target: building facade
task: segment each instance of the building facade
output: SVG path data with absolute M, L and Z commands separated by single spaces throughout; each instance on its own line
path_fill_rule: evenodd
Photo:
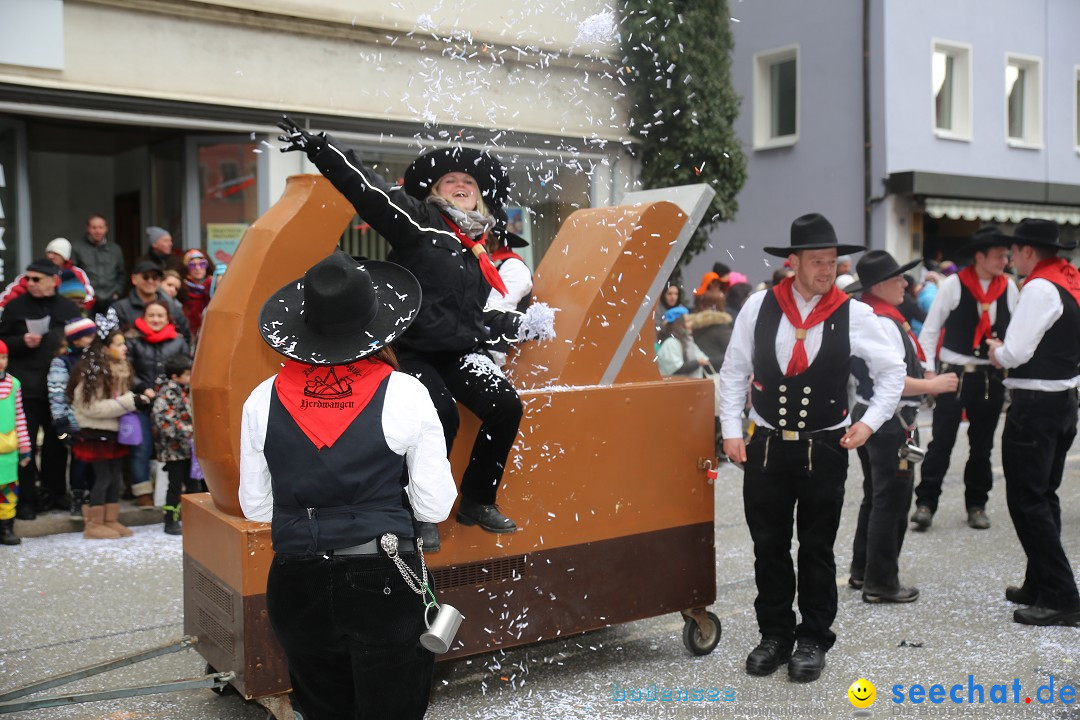
M 492 148 L 509 167 L 522 219 L 539 255 L 562 221 L 574 208 L 614 203 L 637 174 L 624 148 L 625 96 L 609 69 L 617 51 L 613 18 L 602 1 L 590 0 L 547 11 L 530 3 L 492 1 L 359 3 L 348 0 L 0 0 L 0 237 L 4 279 L 20 271 L 54 237 L 80 238 L 89 214 L 100 213 L 110 222 L 110 238 L 122 246 L 129 262 L 145 250 L 144 227 L 155 224 L 171 231 L 178 247 L 203 247 L 218 261 L 226 261 L 244 228 L 278 199 L 289 174 L 314 170 L 299 153 L 279 154 L 275 122 L 283 113 L 360 149 L 366 161 L 394 180 L 421 151 L 450 143 Z M 361 223 L 353 223 L 342 241 L 350 251 L 377 254 L 385 250 Z
M 902 261 L 920 256 L 955 259 L 958 249 L 981 223 L 996 223 L 1008 230 L 1024 216 L 1057 219 L 1065 236 L 1080 240 L 1080 49 L 1073 37 L 1080 26 L 1080 4 L 1068 0 L 952 0 L 866 0 L 862 2 L 766 0 L 731 3 L 735 41 L 732 82 L 744 101 L 736 129 L 745 144 L 749 167 L 736 220 L 716 228 L 711 235 L 713 248 L 690 263 L 685 273 L 689 285 L 720 260 L 758 281 L 767 280 L 779 262 L 762 253 L 762 246 L 785 244 L 791 220 L 805 212 L 821 212 L 831 219 L 842 241 L 890 250 Z

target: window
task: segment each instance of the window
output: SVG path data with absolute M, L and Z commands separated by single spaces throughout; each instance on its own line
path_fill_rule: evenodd
M 763 149 L 793 145 L 798 139 L 799 85 L 798 46 L 794 45 L 756 54 L 754 58 L 754 149 Z
M 971 46 L 934 40 L 932 54 L 933 127 L 936 136 L 948 139 L 970 140 L 972 135 L 971 116 Z
M 1040 59 L 1015 55 L 1006 55 L 1005 85 L 1007 142 L 1012 146 L 1023 147 L 1041 147 L 1042 139 L 1041 87 Z

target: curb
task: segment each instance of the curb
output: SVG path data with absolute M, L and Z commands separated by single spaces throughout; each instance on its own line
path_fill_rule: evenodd
M 83 522 L 72 520 L 66 511 L 54 510 L 38 515 L 35 520 L 15 520 L 14 528 L 15 534 L 21 538 L 30 538 L 83 531 Z M 121 501 L 118 520 L 121 524 L 130 527 L 163 523 L 163 509 L 159 507 L 139 507 L 130 502 Z

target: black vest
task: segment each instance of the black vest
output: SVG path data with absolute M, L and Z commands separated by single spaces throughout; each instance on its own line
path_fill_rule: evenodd
M 943 346 L 955 353 L 984 359 L 988 358 L 988 346 L 985 337 L 978 347 L 973 349 L 972 344 L 981 311 L 972 293 L 960 282 L 961 293 L 958 305 L 949 315 L 944 324 L 944 335 Z M 1003 340 L 1010 318 L 1008 306 L 1008 286 L 1005 291 L 996 301 L 996 318 L 991 329 L 991 337 Z
M 805 372 L 786 378 L 776 359 L 775 343 L 783 313 L 773 291 L 769 290 L 763 301 L 755 328 L 753 361 L 754 379 L 751 392 L 752 405 L 764 420 L 777 429 L 808 432 L 826 429 L 842 422 L 848 413 L 847 381 L 851 363 L 849 324 L 850 302 L 844 302 L 823 324 L 823 336 L 819 352 Z
M 1009 371 L 1009 378 L 1051 380 L 1070 379 L 1080 374 L 1080 307 L 1071 294 L 1055 283 L 1063 304 L 1063 314 L 1044 334 L 1032 357 L 1027 363 Z
M 389 532 L 405 537 L 414 537 L 412 518 L 403 487 L 405 459 L 387 446 L 382 427 L 382 414 L 389 377 L 386 377 L 364 409 L 331 447 L 318 451 L 279 400 L 276 389 L 271 394 L 264 453 L 270 473 L 274 503 L 271 532 L 273 549 L 278 553 L 316 553 L 358 545 Z
M 906 376 L 919 379 L 924 378 L 924 371 L 914 343 L 904 325 L 892 318 L 886 318 L 897 327 L 903 338 L 905 353 Z M 868 401 L 872 399 L 874 392 L 873 382 L 870 377 L 868 367 L 862 358 L 852 357 L 851 373 L 857 384 L 856 391 L 860 398 Z M 923 396 L 917 393 L 913 395 L 904 395 L 905 398 L 919 398 Z

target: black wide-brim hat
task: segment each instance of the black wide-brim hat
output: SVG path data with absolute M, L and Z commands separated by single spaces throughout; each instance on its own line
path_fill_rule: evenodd
M 827 249 L 835 249 L 838 254 L 851 254 L 865 251 L 866 247 L 859 245 L 844 245 L 838 244 L 836 233 L 830 222 L 823 216 L 817 213 L 800 216 L 791 224 L 791 246 L 786 248 L 772 247 L 765 247 L 764 251 L 769 254 L 780 257 L 786 257 L 793 253 L 804 250 Z
M 511 248 L 521 248 L 530 245 L 524 238 L 508 230 L 509 222 L 508 217 L 504 209 L 500 205 L 490 208 L 492 216 L 496 219 L 496 223 L 492 230 L 495 235 L 500 238 L 501 242 Z
M 1059 239 L 1059 226 L 1055 221 L 1033 218 L 1024 218 L 1016 227 L 1011 238 L 1011 244 L 1050 248 L 1061 250 L 1071 250 L 1076 247 L 1076 243 L 1062 243 Z
M 421 289 L 415 277 L 403 267 L 389 262 L 355 260 L 340 249 L 308 270 L 304 276 L 282 287 L 265 302 L 260 312 L 259 325 L 261 336 L 276 352 L 303 363 L 314 365 L 342 365 L 364 358 L 387 346 L 404 333 L 416 316 L 421 303 Z
M 889 252 L 882 250 L 873 250 L 866 253 L 856 264 L 856 272 L 859 281 L 851 284 L 844 288 L 845 293 L 854 294 L 870 288 L 879 283 L 905 273 L 921 263 L 923 259 L 917 259 L 904 265 L 899 265 Z
M 975 252 L 985 252 L 994 247 L 1003 247 L 1007 248 L 1012 244 L 1013 240 L 1002 232 L 998 226 L 994 225 L 986 225 L 981 227 L 973 234 L 970 242 L 961 248 L 960 253 L 967 255 L 974 255 Z
M 476 181 L 482 198 L 489 208 L 502 206 L 507 201 L 509 194 L 509 177 L 500 160 L 484 151 L 456 146 L 431 151 L 422 155 L 412 162 L 404 174 L 403 188 L 408 194 L 421 200 L 427 199 L 438 180 L 453 172 L 467 173 Z

